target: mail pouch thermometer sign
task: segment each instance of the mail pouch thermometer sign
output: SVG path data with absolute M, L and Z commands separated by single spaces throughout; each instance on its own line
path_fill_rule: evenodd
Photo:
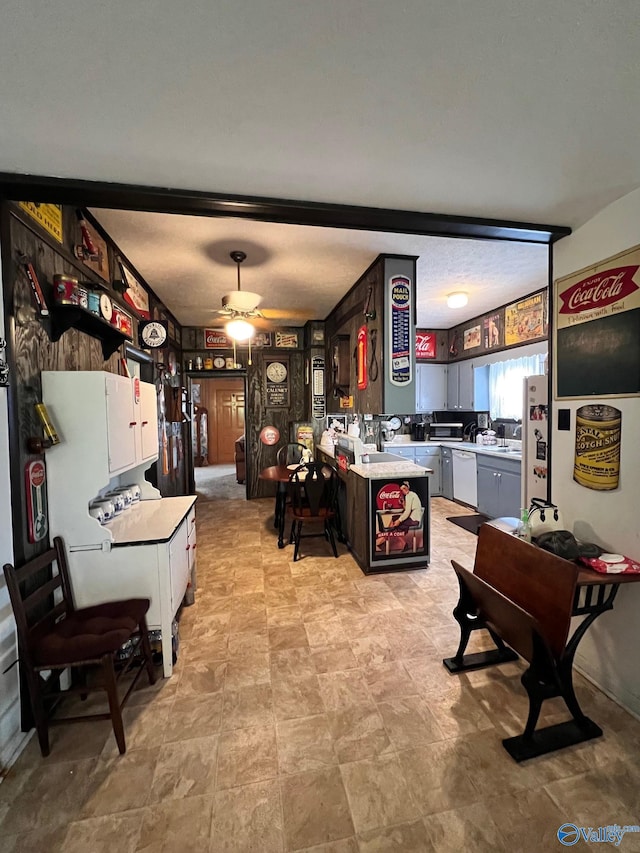
M 393 385 L 401 386 L 411 382 L 410 336 L 411 318 L 411 283 L 409 277 L 396 275 L 391 277 L 389 285 L 390 302 L 389 323 L 390 359 L 390 373 L 389 380 Z

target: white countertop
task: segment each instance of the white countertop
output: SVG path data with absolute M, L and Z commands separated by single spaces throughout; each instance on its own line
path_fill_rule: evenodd
M 349 471 L 354 473 L 366 479 L 377 479 L 393 477 L 414 476 L 427 476 L 433 473 L 432 469 L 417 465 L 411 462 L 394 461 L 390 462 L 367 463 L 350 466 Z
M 406 440 L 398 441 L 398 437 L 392 442 L 383 443 L 385 451 L 392 452 L 400 449 L 404 447 L 437 447 L 441 446 L 480 454 L 501 457 L 521 461 L 522 457 L 521 450 L 517 447 L 522 443 L 516 442 L 509 445 L 512 449 L 508 451 L 498 449 L 501 445 L 484 445 L 468 442 L 426 441 L 412 441 L 408 435 Z M 401 436 L 400 439 L 405 439 L 405 436 Z
M 103 526 L 113 534 L 113 546 L 161 542 L 168 541 L 186 516 L 196 500 L 196 496 L 180 496 L 141 501 L 125 511 Z

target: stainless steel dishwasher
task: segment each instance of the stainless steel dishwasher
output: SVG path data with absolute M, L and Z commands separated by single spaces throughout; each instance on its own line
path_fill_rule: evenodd
M 453 466 L 453 492 L 455 500 L 460 501 L 477 509 L 477 482 L 476 455 L 474 452 L 455 449 L 452 450 Z

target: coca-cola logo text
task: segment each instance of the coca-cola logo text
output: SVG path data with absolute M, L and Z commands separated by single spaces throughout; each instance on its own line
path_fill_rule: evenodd
M 607 306 L 628 296 L 638 289 L 638 285 L 632 280 L 639 268 L 636 264 L 608 270 L 582 280 L 559 295 L 563 304 L 559 310 L 560 314 L 573 314 Z
M 401 496 L 401 492 L 399 489 L 386 491 L 383 488 L 378 495 L 378 499 L 382 501 L 387 500 L 399 500 Z
M 205 329 L 204 335 L 205 339 L 205 348 L 227 348 L 233 346 L 230 340 L 224 333 L 217 330 Z
M 433 333 L 423 333 L 416 331 L 416 358 L 435 358 L 436 354 L 436 335 Z

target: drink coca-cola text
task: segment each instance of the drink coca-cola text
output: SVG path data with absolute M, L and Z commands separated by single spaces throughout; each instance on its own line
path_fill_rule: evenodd
M 605 306 L 625 298 L 639 288 L 632 279 L 638 270 L 638 266 L 625 266 L 592 276 L 577 283 L 560 295 L 563 303 L 559 313 L 571 314 Z

